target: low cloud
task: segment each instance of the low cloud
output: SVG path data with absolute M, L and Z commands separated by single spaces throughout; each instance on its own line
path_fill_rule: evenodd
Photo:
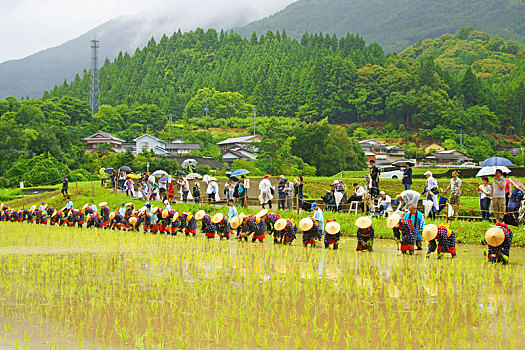
M 157 36 L 164 33 L 169 34 L 178 29 L 191 30 L 198 26 L 206 28 L 211 27 L 226 29 L 245 24 L 276 12 L 296 0 L 196 0 L 192 1 L 184 0 L 76 0 L 2 0 L 0 11 L 0 39 L 4 46 L 0 53 L 0 62 L 10 59 L 21 58 L 49 47 L 55 46 L 81 35 L 99 24 L 114 18 L 124 16 L 139 16 L 142 20 L 143 31 L 152 33 Z

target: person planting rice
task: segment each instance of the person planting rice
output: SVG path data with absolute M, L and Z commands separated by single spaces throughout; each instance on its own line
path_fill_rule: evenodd
M 194 216 L 190 213 L 183 212 L 180 216 L 180 221 L 181 223 L 180 230 L 184 230 L 184 231 L 187 237 L 188 236 L 193 235 L 194 238 L 196 236 L 197 228 L 197 222 Z
M 357 238 L 358 242 L 357 244 L 356 251 L 363 251 L 367 250 L 369 251 L 373 251 L 373 242 L 375 234 L 374 230 L 372 226 L 372 220 L 367 216 L 365 217 L 361 217 L 356 220 L 355 225 L 358 227 L 357 232 Z
M 509 260 L 510 250 L 512 244 L 513 234 L 507 224 L 497 222 L 496 227 L 493 227 L 486 231 L 485 240 L 488 245 L 488 258 L 489 262 L 495 263 L 499 263 L 508 264 Z
M 214 215 L 212 219 L 212 223 L 216 225 L 216 231 L 219 236 L 219 237 L 221 241 L 224 237 L 227 241 L 228 240 L 230 236 L 231 227 L 226 217 L 221 213 L 218 213 Z
M 205 234 L 205 236 L 209 239 L 214 239 L 216 229 L 215 224 L 214 225 L 211 221 L 211 216 L 207 214 L 206 214 L 204 210 L 199 210 L 195 215 L 195 219 L 202 222 L 201 232 Z
M 161 211 L 160 225 L 159 229 L 160 233 L 163 233 L 167 234 L 170 232 L 170 228 L 169 227 L 171 223 L 171 219 L 170 210 L 166 209 L 165 209 Z
M 133 204 L 130 202 L 126 204 L 126 209 L 123 221 L 123 228 L 126 229 L 130 229 L 131 225 L 132 226 L 129 222 L 129 220 L 133 215 L 134 207 L 133 209 Z
M 70 209 L 68 213 L 67 220 L 67 222 L 68 226 L 72 227 L 76 225 L 81 228 L 84 223 L 84 220 L 85 216 L 83 212 L 77 209 Z
M 400 242 L 401 246 L 400 249 L 402 254 L 414 255 L 414 248 L 417 235 L 415 229 L 410 221 L 405 219 L 401 219 L 399 215 L 394 213 L 387 220 L 387 227 L 393 230 L 394 236 L 398 245 Z
M 410 204 L 408 208 L 409 212 L 405 214 L 404 219 L 411 221 L 412 225 L 416 231 L 417 236 L 416 237 L 416 244 L 417 250 L 422 250 L 422 233 L 421 233 L 424 228 L 426 224 L 423 214 L 417 210 L 417 204 Z
M 160 209 L 156 206 L 151 209 L 150 218 L 150 223 L 151 231 L 153 234 L 157 234 L 159 231 L 159 223 L 158 225 L 159 219 L 159 215 Z
M 309 244 L 311 247 L 315 247 L 316 240 L 320 239 L 318 225 L 313 218 L 309 217 L 302 219 L 299 223 L 299 227 L 303 232 L 303 244 L 306 248 Z
M 335 220 L 328 220 L 325 227 L 324 244 L 326 249 L 328 249 L 330 245 L 333 245 L 333 249 L 336 250 L 338 249 L 338 243 L 340 239 L 340 232 L 341 228 L 339 224 Z
M 279 215 L 275 213 L 267 213 L 260 218 L 264 220 L 266 224 L 267 230 L 269 234 L 274 236 L 274 243 L 276 243 L 277 239 L 275 235 L 275 230 L 274 226 L 276 221 L 280 219 Z
M 116 230 L 114 229 L 120 230 L 124 222 L 123 216 L 122 216 L 120 212 L 111 212 L 109 215 L 110 222 L 109 226 L 109 230 L 110 229 Z
M 181 222 L 180 217 L 178 212 L 174 210 L 172 210 L 171 212 L 170 210 L 171 224 L 171 234 L 173 235 L 177 235 L 178 231 L 179 231 L 181 226 Z
M 422 235 L 424 239 L 430 243 L 428 245 L 427 258 L 429 258 L 432 252 L 436 251 L 437 248 L 438 259 L 441 259 L 445 253 L 450 253 L 453 259 L 456 257 L 456 250 L 455 246 L 456 242 L 455 233 L 447 226 L 438 226 L 434 224 L 429 224 L 424 227 Z
M 41 207 L 42 209 L 39 208 L 36 212 L 36 223 L 38 224 L 42 224 L 46 225 L 47 223 L 47 214 L 46 210 L 47 208 L 47 204 Z
M 298 231 L 297 227 L 292 220 L 287 220 L 282 218 L 277 220 L 275 224 L 275 235 L 278 239 L 278 243 L 286 245 L 286 244 L 290 244 L 296 239 L 296 235 Z
M 253 234 L 252 243 L 256 241 L 257 240 L 262 243 L 265 237 L 265 234 L 267 230 L 267 226 L 266 221 L 264 218 L 267 214 L 268 213 L 268 209 L 263 209 L 256 214 L 255 220 L 257 225 L 257 229 Z
M 241 233 L 243 221 L 243 214 L 241 214 L 234 217 L 230 220 L 230 225 L 232 229 L 237 231 L 237 239 L 241 240 Z
M 97 205 L 100 207 L 100 213 L 101 227 L 104 228 L 108 228 L 109 226 L 110 221 L 109 216 L 110 210 L 108 206 L 107 207 L 107 202 L 102 202 Z
M 95 227 L 100 227 L 100 223 L 98 218 L 98 214 L 87 214 L 85 221 L 86 225 L 86 228 Z

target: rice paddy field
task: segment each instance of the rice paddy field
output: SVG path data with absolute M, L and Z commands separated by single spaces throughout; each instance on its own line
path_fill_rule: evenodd
M 425 253 L 402 257 L 392 240 L 375 240 L 374 252 L 359 253 L 355 251 L 356 239 L 344 237 L 337 251 L 314 248 L 303 249 L 296 240 L 292 246 L 273 245 L 268 237 L 265 244 L 203 239 L 201 233 L 196 238 L 101 230 L 43 226 L 17 223 L 0 223 L 0 348 L 17 349 L 219 349 L 361 349 L 439 349 L 525 349 L 525 262 L 525 249 L 512 248 L 508 266 L 487 264 L 481 245 L 458 245 L 458 259 L 425 259 Z

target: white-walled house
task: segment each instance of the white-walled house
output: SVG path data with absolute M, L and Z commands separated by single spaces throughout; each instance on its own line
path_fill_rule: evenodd
M 143 135 L 138 137 L 133 140 L 136 146 L 135 149 L 135 153 L 138 154 L 142 152 L 145 148 L 148 151 L 154 150 L 152 151 L 157 155 L 166 155 L 167 153 L 166 148 L 167 142 L 148 134 Z

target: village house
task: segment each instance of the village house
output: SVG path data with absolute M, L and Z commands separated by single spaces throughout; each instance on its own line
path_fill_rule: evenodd
M 100 144 L 109 144 L 114 152 L 125 152 L 123 145 L 125 141 L 109 133 L 101 131 L 97 131 L 97 132 L 83 139 L 86 143 L 86 152 L 95 152 Z
M 439 165 L 459 165 L 464 162 L 472 161 L 472 158 L 468 157 L 466 154 L 455 149 L 450 150 L 445 150 L 441 151 L 433 152 L 429 154 L 425 157 L 426 160 Z
M 405 157 L 405 149 L 398 145 L 388 145 L 374 139 L 367 139 L 365 140 L 359 141 L 359 145 L 363 150 L 368 160 L 369 161 L 373 159 L 375 160 L 377 164 L 389 164 Z
M 258 150 L 256 143 L 261 142 L 262 138 L 258 135 L 251 135 L 249 136 L 233 137 L 217 143 L 219 147 L 221 155 L 230 149 L 234 148 L 237 149 L 242 149 L 247 150 L 255 154 Z

